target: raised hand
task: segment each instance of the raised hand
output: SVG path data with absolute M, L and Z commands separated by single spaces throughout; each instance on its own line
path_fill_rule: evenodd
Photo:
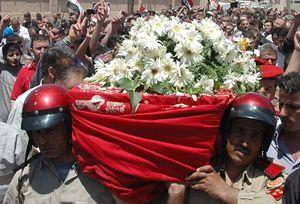
M 91 39 L 94 31 L 94 27 L 89 27 L 87 28 L 86 39 Z
M 128 12 L 125 10 L 121 10 L 120 14 L 125 17 L 129 16 L 128 15 Z
M 43 31 L 47 31 L 47 27 L 46 27 L 45 23 L 42 23 L 42 22 L 38 24 L 38 28 Z
M 1 21 L 0 22 L 0 28 L 4 28 L 8 26 L 10 23 L 10 17 L 8 15 L 4 15 Z
M 80 39 L 86 28 L 87 22 L 88 22 L 88 18 L 82 14 L 80 14 L 76 24 L 73 24 L 70 28 L 68 35 L 68 36 L 72 43 L 73 42 Z
M 108 17 L 107 14 L 108 16 L 107 11 L 107 5 L 103 3 L 100 3 L 98 7 L 97 8 L 97 12 L 94 16 L 94 18 L 96 18 L 98 23 L 99 23 L 103 24 L 107 17 Z
M 125 19 L 128 13 L 124 10 L 122 10 L 119 15 L 118 15 L 112 19 L 111 26 L 111 28 L 114 34 L 115 34 L 121 25 L 121 24 L 125 22 Z

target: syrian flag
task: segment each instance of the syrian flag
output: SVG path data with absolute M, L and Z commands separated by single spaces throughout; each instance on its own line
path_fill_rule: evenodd
M 193 1 L 191 0 L 182 0 L 182 4 L 188 8 L 190 10 L 192 10 L 193 5 Z
M 80 0 L 68 0 L 67 4 L 67 8 L 71 9 L 73 12 L 79 15 L 80 13 L 84 13 L 84 10 L 82 6 L 79 1 Z

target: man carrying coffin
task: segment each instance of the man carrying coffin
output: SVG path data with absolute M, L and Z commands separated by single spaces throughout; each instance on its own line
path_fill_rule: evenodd
M 169 190 L 169 203 L 174 203 L 176 200 L 189 203 L 197 203 L 202 202 L 207 204 L 218 203 L 223 203 L 260 204 L 281 202 L 281 198 L 283 194 L 283 188 L 285 181 L 284 167 L 278 165 L 266 159 L 266 153 L 269 147 L 275 128 L 276 123 L 274 109 L 272 105 L 268 99 L 256 93 L 249 93 L 237 97 L 234 102 L 228 115 L 228 119 L 224 118 L 224 128 L 221 129 L 223 135 L 222 152 L 216 160 L 210 165 L 199 167 L 196 171 L 186 178 L 188 185 L 176 184 L 172 184 Z
M 39 87 L 30 93 L 26 99 L 23 109 L 22 129 L 26 130 L 30 138 L 29 143 L 34 143 L 39 147 L 41 152 L 27 161 L 15 175 L 7 191 L 4 199 L 4 203 L 101 203 L 105 203 L 109 204 L 114 202 L 112 195 L 104 186 L 80 172 L 71 151 L 71 119 L 68 106 L 68 99 L 66 90 L 60 86 L 51 84 Z

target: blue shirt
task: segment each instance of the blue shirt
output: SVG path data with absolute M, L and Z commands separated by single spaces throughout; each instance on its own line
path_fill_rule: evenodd
M 280 131 L 278 131 L 275 135 L 274 139 L 272 140 L 271 144 L 267 153 L 267 156 L 274 159 L 274 162 L 284 166 L 288 174 L 292 173 L 294 171 L 300 167 L 300 158 L 296 161 L 295 162 L 289 149 L 285 143 L 282 137 L 280 137 Z

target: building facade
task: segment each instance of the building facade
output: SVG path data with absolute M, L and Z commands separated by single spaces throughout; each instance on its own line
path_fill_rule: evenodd
M 57 12 L 63 12 L 61 13 L 67 12 L 66 5 L 68 0 L 0 0 L 0 15 L 7 14 L 18 16 L 22 16 L 24 12 L 28 11 L 33 13 L 39 12 L 45 14 L 49 14 Z M 134 10 L 138 10 L 141 3 L 143 3 L 144 7 L 149 10 L 154 10 L 158 11 L 167 8 L 171 5 L 174 7 L 180 5 L 181 0 L 134 0 Z M 127 0 L 110 0 L 111 10 L 112 14 L 116 13 L 122 9 L 127 9 Z M 85 9 L 92 7 L 93 2 L 100 2 L 97 0 L 81 0 L 82 4 Z M 194 0 L 195 6 L 204 5 L 206 0 Z

